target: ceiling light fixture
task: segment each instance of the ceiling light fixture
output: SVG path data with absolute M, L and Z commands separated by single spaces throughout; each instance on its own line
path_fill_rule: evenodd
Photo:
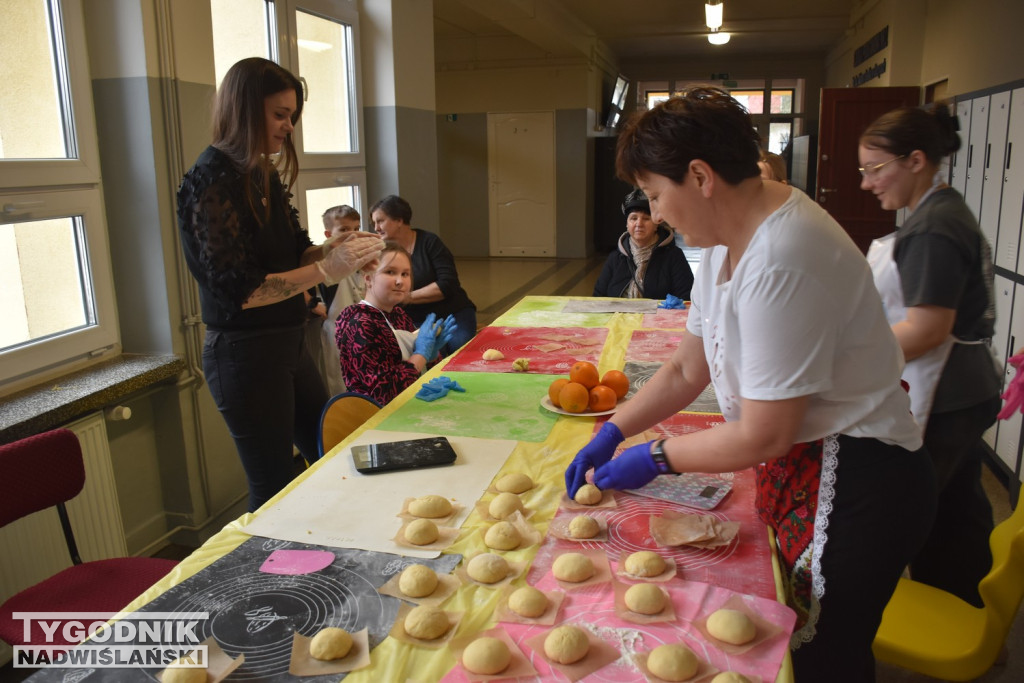
M 724 3 L 720 0 L 709 0 L 705 5 L 706 24 L 708 28 L 715 30 L 719 29 L 722 25 L 723 21 L 723 15 Z
M 731 34 L 727 32 L 720 32 L 716 29 L 713 29 L 707 36 L 709 43 L 716 45 L 723 45 L 729 42 Z

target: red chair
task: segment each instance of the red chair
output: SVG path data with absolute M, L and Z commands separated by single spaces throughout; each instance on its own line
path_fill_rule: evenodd
M 61 612 L 78 613 L 93 612 L 116 613 L 172 570 L 178 564 L 171 560 L 132 557 L 101 560 L 83 563 L 79 555 L 64 503 L 77 495 L 85 484 L 85 471 L 81 447 L 75 434 L 68 429 L 57 429 L 0 446 L 0 528 L 32 513 L 56 506 L 73 565 L 51 577 L 12 596 L 0 608 L 0 638 L 12 645 L 25 645 L 22 620 L 13 620 L 13 612 Z M 56 629 L 53 645 L 69 644 Z

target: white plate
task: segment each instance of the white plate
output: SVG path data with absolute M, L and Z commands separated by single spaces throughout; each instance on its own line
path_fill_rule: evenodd
M 614 408 L 605 411 L 593 412 L 586 411 L 578 413 L 569 412 L 557 407 L 553 404 L 548 396 L 544 396 L 541 401 L 541 406 L 549 411 L 563 415 L 572 416 L 582 416 L 589 417 L 609 415 L 615 413 L 618 407 L 618 403 Z M 623 402 L 620 399 L 619 403 Z

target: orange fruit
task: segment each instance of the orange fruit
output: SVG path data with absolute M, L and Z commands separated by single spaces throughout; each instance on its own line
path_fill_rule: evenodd
M 569 383 L 569 380 L 564 378 L 560 378 L 553 381 L 549 387 L 548 392 L 548 396 L 552 404 L 556 407 L 561 407 L 559 399 L 559 395 L 562 388 Z
M 590 396 L 586 387 L 579 383 L 570 381 L 564 385 L 559 394 L 559 406 L 567 412 L 574 413 L 581 413 L 587 410 Z
M 589 395 L 588 409 L 592 412 L 601 412 L 614 408 L 617 402 L 616 392 L 611 388 L 602 384 L 599 384 L 590 390 Z
M 628 377 L 623 372 L 616 370 L 609 370 L 602 378 L 600 383 L 611 388 L 615 393 L 617 399 L 622 399 L 628 393 L 630 384 Z
M 597 368 L 592 363 L 585 361 L 577 361 L 571 367 L 569 375 L 570 381 L 581 384 L 589 390 L 596 386 L 599 382 L 600 377 Z

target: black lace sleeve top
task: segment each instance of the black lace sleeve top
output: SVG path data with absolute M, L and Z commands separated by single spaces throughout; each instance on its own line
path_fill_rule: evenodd
M 245 189 L 246 178 L 223 153 L 211 146 L 205 150 L 185 176 L 178 191 L 178 225 L 187 265 L 198 283 L 203 322 L 211 329 L 220 331 L 286 327 L 302 325 L 307 314 L 302 294 L 271 305 L 242 309 L 243 304 L 269 273 L 285 272 L 299 267 L 301 255 L 313 243 L 299 222 L 297 212 L 290 204 L 291 197 L 275 172 L 270 183 L 270 196 L 263 199 L 260 184 L 254 179 L 251 191 L 259 209 L 262 201 L 270 201 L 270 219 L 261 224 L 247 199 Z

